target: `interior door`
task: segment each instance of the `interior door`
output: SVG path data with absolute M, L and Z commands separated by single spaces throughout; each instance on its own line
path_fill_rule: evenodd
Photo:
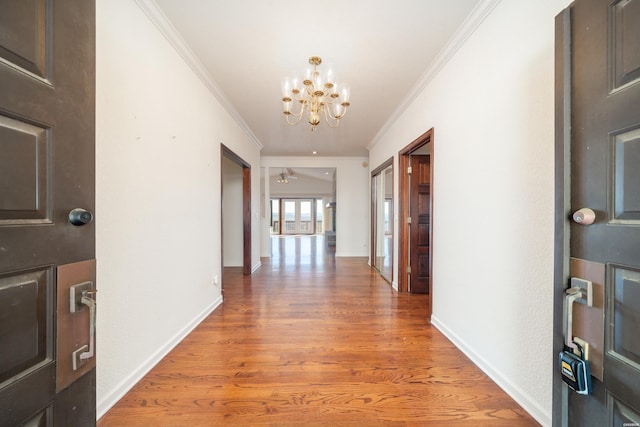
M 426 155 L 411 155 L 410 161 L 411 169 L 410 184 L 411 200 L 410 204 L 411 222 L 409 226 L 410 232 L 410 293 L 429 293 L 430 269 L 430 241 L 429 234 L 431 217 L 430 178 L 430 157 Z
M 571 221 L 568 246 L 570 275 L 593 282 L 594 298 L 591 308 L 580 303 L 580 315 L 563 334 L 584 335 L 593 349 L 590 360 L 593 365 L 593 394 L 585 396 L 576 394 L 565 386 L 557 387 L 554 398 L 565 408 L 562 418 L 571 426 L 609 426 L 640 425 L 640 274 L 640 0 L 578 0 L 557 19 L 557 34 L 562 40 L 557 46 L 556 64 L 561 63 L 556 105 L 563 113 L 560 140 L 570 140 L 569 151 L 559 152 L 567 169 L 569 210 L 560 213 L 559 229 L 563 227 L 562 221 Z M 562 304 L 561 295 L 556 294 L 556 311 Z M 556 340 L 561 329 L 556 321 Z M 592 223 L 591 210 L 595 218 Z
M 95 324 L 95 243 L 92 215 L 94 204 L 95 4 L 89 0 L 2 0 L 0 4 L 0 426 L 86 426 L 95 425 Z M 76 292 L 72 298 L 70 290 L 74 285 Z
M 372 245 L 371 264 L 389 283 L 393 283 L 393 157 L 372 171 L 371 191 L 372 211 Z

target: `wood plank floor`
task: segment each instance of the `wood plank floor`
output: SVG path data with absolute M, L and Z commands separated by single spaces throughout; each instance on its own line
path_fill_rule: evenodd
M 366 258 L 336 258 L 325 252 L 320 239 L 292 237 L 272 241 L 272 259 L 263 259 L 263 265 L 252 277 L 242 277 L 240 269 L 224 269 L 224 303 L 201 324 L 99 421 L 98 426 L 211 426 L 222 425 L 245 426 L 440 426 L 532 426 L 538 424 L 426 320 L 427 295 L 398 294 L 368 266 Z

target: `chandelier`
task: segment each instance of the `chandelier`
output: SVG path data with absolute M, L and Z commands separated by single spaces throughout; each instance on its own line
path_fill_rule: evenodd
M 325 74 L 321 74 L 317 67 L 323 62 L 319 56 L 311 56 L 308 63 L 314 67 L 307 70 L 304 79 L 286 79 L 282 81 L 282 91 L 285 117 L 288 124 L 295 125 L 306 115 L 312 131 L 316 129 L 323 114 L 329 126 L 334 128 L 338 127 L 340 119 L 344 117 L 349 106 L 350 89 L 346 84 L 339 87 L 334 81 L 331 69 Z M 293 101 L 300 102 L 300 110 L 294 113 L 291 109 Z

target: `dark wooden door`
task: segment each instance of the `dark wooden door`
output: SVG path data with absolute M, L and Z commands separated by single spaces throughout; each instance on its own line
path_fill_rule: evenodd
M 577 0 L 563 16 L 565 32 L 564 49 L 568 56 L 565 77 L 570 76 L 569 98 L 571 102 L 570 125 L 564 127 L 571 130 L 570 157 L 570 214 L 586 207 L 595 212 L 595 223 L 588 225 L 572 222 L 570 229 L 570 251 L 572 274 L 576 271 L 602 270 L 602 301 L 596 296 L 593 307 L 582 307 L 585 317 L 600 309 L 601 313 L 590 326 L 580 333 L 596 337 L 600 328 L 603 337 L 599 356 L 597 338 L 591 338 L 593 346 L 594 382 L 593 395 L 583 397 L 565 388 L 567 394 L 568 424 L 575 426 L 619 426 L 640 424 L 640 280 L 640 0 Z M 597 278 L 593 283 L 596 290 L 600 287 Z
M 430 157 L 426 155 L 411 155 L 410 162 L 411 167 L 410 188 L 410 212 L 411 222 L 409 226 L 410 232 L 410 279 L 409 288 L 411 293 L 429 293 L 430 269 L 430 241 L 429 234 L 431 217 L 430 178 Z
M 0 426 L 89 426 L 95 424 L 95 357 L 90 357 L 90 320 L 95 320 L 95 310 L 91 309 L 95 286 L 95 243 L 93 222 L 83 225 L 72 225 L 68 218 L 70 211 L 78 207 L 92 213 L 94 206 L 95 6 L 93 0 L 2 0 L 0 4 Z M 78 294 L 78 306 L 71 303 L 69 287 L 84 283 Z M 77 223 L 87 222 L 91 217 L 83 212 Z

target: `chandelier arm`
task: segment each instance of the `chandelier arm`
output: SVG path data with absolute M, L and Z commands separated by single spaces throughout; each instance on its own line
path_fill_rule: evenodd
M 293 114 L 287 115 L 285 115 L 286 120 L 288 124 L 292 125 L 296 125 L 297 124 L 301 121 L 302 117 L 302 111 L 301 114 L 297 115 L 294 116 L 297 117 L 297 120 L 291 121 L 289 117 L 290 115 L 294 115 Z
M 348 108 L 349 107 L 343 107 L 343 112 L 341 116 L 338 118 L 341 119 L 345 116 L 346 116 L 346 115 Z
M 331 108 L 330 107 L 335 103 L 330 101 L 326 109 L 329 116 L 330 117 L 335 120 L 339 120 L 343 118 L 345 116 L 348 109 L 348 107 L 343 106 L 342 114 L 338 117 L 333 115 L 331 112 Z
M 325 108 L 324 110 L 325 120 L 328 125 L 332 128 L 336 128 L 340 126 L 339 125 L 340 118 L 336 118 L 334 117 L 328 112 L 329 108 Z M 332 119 L 335 123 L 335 125 L 333 124 L 332 123 Z
M 287 123 L 291 125 L 295 125 L 299 123 L 301 120 L 305 110 L 304 107 L 305 101 L 301 102 L 300 110 L 296 113 L 289 111 L 289 114 L 285 114 L 285 116 Z M 289 116 L 293 116 L 297 118 L 296 120 L 291 120 Z M 299 101 L 297 100 L 294 95 L 294 100 Z
M 290 115 L 296 116 L 297 117 L 301 117 L 303 115 L 304 111 L 304 103 L 302 103 L 300 107 L 300 110 L 296 113 L 290 111 Z

